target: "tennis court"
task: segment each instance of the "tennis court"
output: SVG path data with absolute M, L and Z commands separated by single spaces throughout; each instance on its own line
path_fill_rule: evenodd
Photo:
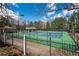
M 19 34 L 19 38 L 23 38 L 23 34 L 25 33 L 26 35 L 26 40 L 34 42 L 45 45 L 48 45 L 49 47 L 50 43 L 50 38 L 51 40 L 51 47 L 58 48 L 60 48 L 71 51 L 77 51 L 78 49 L 78 48 L 74 41 L 69 34 L 70 33 L 63 31 L 65 32 L 61 31 L 63 32 L 59 31 L 41 31 L 29 32 L 25 31 L 25 32 L 20 32 Z M 14 33 L 17 34 L 14 36 L 18 37 L 18 33 Z

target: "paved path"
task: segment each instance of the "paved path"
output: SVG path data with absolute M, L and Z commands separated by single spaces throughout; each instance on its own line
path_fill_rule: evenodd
M 28 41 L 26 46 L 27 48 L 27 53 L 33 56 L 41 56 L 39 55 L 45 56 L 49 56 L 50 54 L 50 50 L 48 46 L 36 43 L 30 42 Z M 69 52 L 59 49 L 55 48 L 50 49 L 53 50 L 51 52 L 53 56 L 59 56 L 57 55 L 63 56 L 64 55 L 68 55 L 68 54 Z M 14 45 L 18 46 L 19 48 L 19 49 L 23 50 L 23 40 L 19 39 L 16 39 L 15 37 L 14 41 Z M 8 41 L 11 45 L 11 40 L 9 40 Z M 73 55 L 71 53 L 69 55 Z

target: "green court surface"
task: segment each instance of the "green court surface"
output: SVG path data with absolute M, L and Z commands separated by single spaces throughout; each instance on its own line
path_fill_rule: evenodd
M 51 40 L 51 47 L 58 48 L 60 48 L 71 51 L 77 51 L 78 49 L 77 45 L 75 44 L 74 39 L 72 39 L 68 32 L 61 32 L 63 33 L 55 32 L 56 33 L 50 32 L 51 33 L 53 33 L 51 37 L 50 34 L 48 37 L 47 34 L 49 34 L 49 31 L 48 33 L 46 32 L 39 32 L 35 33 L 37 32 L 30 33 L 26 32 L 25 35 L 26 33 L 26 40 L 34 42 L 45 45 L 48 45 L 49 47 L 50 43 L 50 38 Z M 23 33 L 20 32 L 19 35 L 19 37 L 18 37 L 18 33 L 14 33 L 17 38 L 21 38 L 22 40 L 23 38 Z M 56 34 L 56 35 L 55 36 L 55 34 Z M 60 36 L 59 37 L 59 35 L 60 35 Z

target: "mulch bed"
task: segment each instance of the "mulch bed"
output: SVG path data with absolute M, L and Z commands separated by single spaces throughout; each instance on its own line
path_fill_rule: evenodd
M 14 46 L 12 46 L 9 44 L 3 44 L 5 43 L 0 40 L 0 56 L 21 56 L 22 55 L 22 51 L 19 50 L 18 47 Z
M 0 48 L 0 56 L 21 56 L 22 54 L 22 52 L 15 47 L 17 46 L 8 46 L 10 47 L 7 46 L 5 47 Z

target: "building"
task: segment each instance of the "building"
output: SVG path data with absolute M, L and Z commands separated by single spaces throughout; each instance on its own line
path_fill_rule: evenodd
M 27 27 L 25 28 L 27 31 L 31 31 L 29 32 L 37 30 L 36 27 Z

